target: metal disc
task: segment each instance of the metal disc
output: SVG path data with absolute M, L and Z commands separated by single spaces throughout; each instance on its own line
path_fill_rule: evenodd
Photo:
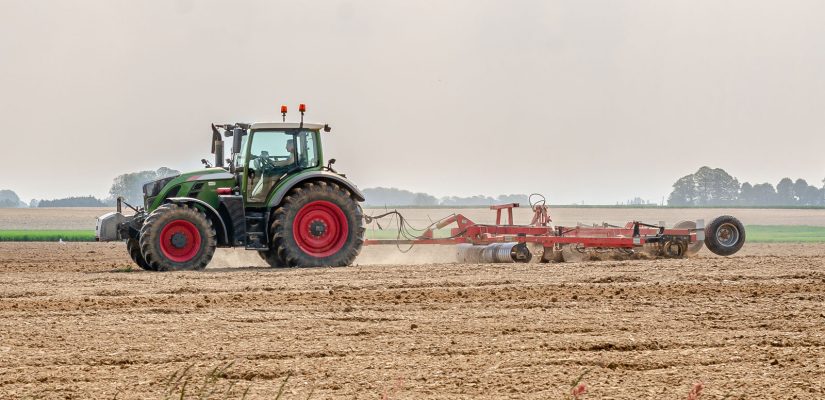
M 687 250 L 685 254 L 686 257 L 691 257 L 695 255 L 702 249 L 704 245 L 704 241 L 698 241 L 688 245 Z M 696 229 L 696 221 L 681 221 L 672 228 L 677 229 Z

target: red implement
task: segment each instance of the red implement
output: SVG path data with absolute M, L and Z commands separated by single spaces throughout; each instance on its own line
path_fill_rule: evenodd
M 744 229 L 739 221 L 729 216 L 719 217 L 707 227 L 716 229 L 715 225 L 724 226 L 724 232 L 707 232 L 709 237 L 706 241 L 706 231 L 703 220 L 697 220 L 693 227 L 680 229 L 648 224 L 637 221 L 630 221 L 622 227 L 605 224 L 598 226 L 553 226 L 547 206 L 541 202 L 531 206 L 534 214 L 530 225 L 516 225 L 513 220 L 513 208 L 520 206 L 516 203 L 490 206 L 496 213 L 496 224 L 478 224 L 461 214 L 454 214 L 431 225 L 422 234 L 413 236 L 408 233 L 402 235 L 400 227 L 397 239 L 367 239 L 364 245 L 399 244 L 413 245 L 419 244 L 458 245 L 458 261 L 477 262 L 528 262 L 535 253 L 542 252 L 541 257 L 543 261 L 559 259 L 558 255 L 567 245 L 580 252 L 590 250 L 617 250 L 629 253 L 644 247 L 659 256 L 675 258 L 689 256 L 689 250 L 697 249 L 697 243 L 705 241 L 712 252 L 721 255 L 732 255 L 744 244 Z M 438 238 L 435 231 L 452 225 L 450 236 Z M 367 222 L 392 214 L 398 214 L 402 225 L 404 221 L 396 211 L 376 217 L 367 217 Z M 503 211 L 506 211 L 506 221 L 502 221 Z

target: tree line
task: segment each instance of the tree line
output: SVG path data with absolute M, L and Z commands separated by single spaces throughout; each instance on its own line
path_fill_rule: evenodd
M 143 204 L 143 184 L 166 177 L 181 174 L 178 170 L 162 167 L 157 170 L 150 170 L 121 174 L 114 178 L 107 197 L 102 199 L 90 195 L 86 196 L 75 196 L 45 200 L 32 199 L 27 207 L 38 207 L 42 208 L 57 207 L 104 207 L 114 205 L 117 198 L 122 197 L 131 204 L 138 205 Z M 0 208 L 7 207 L 26 207 L 25 203 L 21 202 L 14 191 L 8 190 L 0 190 Z
M 375 188 L 367 188 L 363 190 L 364 195 L 366 199 L 364 204 L 368 206 L 483 206 L 488 206 L 493 204 L 514 203 L 528 204 L 528 196 L 523 194 L 500 195 L 495 197 L 480 195 L 463 197 L 457 196 L 449 196 L 438 198 L 429 194 L 420 192 L 415 192 L 394 188 L 388 188 L 379 187 Z
M 803 179 L 782 178 L 775 186 L 770 183 L 760 183 L 752 184 L 748 182 L 742 183 L 721 168 L 711 168 L 706 166 L 701 168 L 695 173 L 687 175 L 677 180 L 673 185 L 673 190 L 668 198 L 668 206 L 825 206 L 825 188 L 813 186 Z

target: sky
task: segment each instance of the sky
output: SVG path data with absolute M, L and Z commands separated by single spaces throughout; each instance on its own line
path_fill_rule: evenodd
M 337 159 L 336 167 L 361 187 L 394 187 L 441 196 L 540 192 L 554 203 L 614 204 L 637 196 L 660 203 L 676 180 L 704 165 L 723 168 L 741 181 L 777 183 L 782 177 L 802 178 L 819 187 L 825 172 L 825 1 L 622 1 L 476 0 L 424 1 L 246 1 L 144 0 L 56 1 L 0 0 L 0 146 L 4 167 L 0 171 L 0 189 L 13 189 L 25 200 L 81 195 L 106 196 L 115 175 L 165 166 L 181 170 L 202 169 L 199 159 L 210 158 L 210 122 L 280 121 L 280 105 L 308 104 L 307 120 L 329 123 L 334 129 L 324 139 L 325 156 Z

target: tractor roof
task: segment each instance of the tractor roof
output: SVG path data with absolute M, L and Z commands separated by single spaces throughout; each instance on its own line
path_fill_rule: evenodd
M 301 127 L 301 124 L 292 122 L 288 123 L 282 122 L 283 123 L 271 122 L 260 122 L 258 123 L 254 123 L 250 126 L 252 130 L 265 129 L 296 129 Z M 325 125 L 316 123 L 308 123 L 303 123 L 303 128 L 310 130 L 322 130 Z

